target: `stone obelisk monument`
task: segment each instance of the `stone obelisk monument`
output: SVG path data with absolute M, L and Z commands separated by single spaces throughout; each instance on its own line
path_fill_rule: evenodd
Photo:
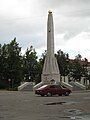
M 56 82 L 60 82 L 60 75 L 58 66 L 57 61 L 54 55 L 54 30 L 53 19 L 53 15 L 51 11 L 48 12 L 47 28 L 47 52 L 45 60 L 43 69 L 41 79 L 43 80 L 41 81 L 47 84 L 51 82 L 53 80 Z

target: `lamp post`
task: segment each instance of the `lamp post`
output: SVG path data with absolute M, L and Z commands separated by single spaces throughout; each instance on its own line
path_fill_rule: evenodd
M 29 81 L 31 78 L 31 76 L 29 76 Z
M 11 84 L 11 79 L 8 79 L 9 83 L 9 91 L 11 87 L 10 82 Z

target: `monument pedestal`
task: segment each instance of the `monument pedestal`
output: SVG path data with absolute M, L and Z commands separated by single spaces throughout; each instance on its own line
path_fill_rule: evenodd
M 41 80 L 45 83 L 49 83 L 53 80 L 56 82 L 60 82 L 60 77 L 59 70 L 58 66 L 57 61 L 54 55 L 49 55 L 51 56 L 47 55 L 45 59 L 44 65 L 42 73 Z
M 48 83 L 52 82 L 53 79 L 56 83 L 60 82 L 60 75 L 58 74 L 51 74 L 53 75 L 49 74 L 45 74 L 45 76 L 43 73 L 41 77 L 42 81 L 46 84 L 50 84 Z

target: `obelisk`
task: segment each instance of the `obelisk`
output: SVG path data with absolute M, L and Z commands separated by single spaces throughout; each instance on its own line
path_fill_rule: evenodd
M 43 82 L 47 84 L 51 82 L 53 80 L 56 82 L 60 82 L 60 75 L 58 66 L 57 61 L 54 55 L 54 30 L 53 19 L 53 15 L 51 11 L 48 12 L 47 28 L 47 53 L 45 59 L 44 65 L 42 73 L 42 77 L 41 78 L 42 82 Z

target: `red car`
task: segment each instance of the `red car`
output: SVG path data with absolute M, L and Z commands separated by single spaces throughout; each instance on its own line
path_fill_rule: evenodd
M 64 95 L 67 96 L 71 93 L 71 90 L 67 88 L 60 85 L 45 85 L 35 90 L 35 94 L 41 95 L 42 96 L 46 96 L 44 95 L 50 96 L 58 94 L 60 96 Z

